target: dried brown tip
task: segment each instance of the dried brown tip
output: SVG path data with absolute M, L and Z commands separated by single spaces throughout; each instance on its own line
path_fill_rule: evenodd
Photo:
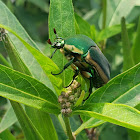
M 54 29 L 54 34 L 57 34 L 55 28 Z
M 53 44 L 51 42 L 49 38 L 47 42 L 51 45 Z

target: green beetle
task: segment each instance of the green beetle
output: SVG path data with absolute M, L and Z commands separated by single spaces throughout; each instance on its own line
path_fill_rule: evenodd
M 62 73 L 70 64 L 75 71 L 75 75 L 74 73 L 73 79 L 69 86 L 71 85 L 73 81 L 80 72 L 82 76 L 89 79 L 90 81 L 89 95 L 87 98 L 89 97 L 92 92 L 92 89 L 93 87 L 98 88 L 102 86 L 108 82 L 110 78 L 110 66 L 108 61 L 101 51 L 98 47 L 93 40 L 88 37 L 84 35 L 80 35 L 80 34 L 64 39 L 60 37 L 56 34 L 56 30 L 54 28 L 54 32 L 56 35 L 55 42 L 53 43 L 52 44 L 49 38 L 48 42 L 52 48 L 56 48 L 51 57 L 51 58 L 58 49 L 62 52 L 69 61 L 64 67 L 61 72 L 60 72 L 57 74 L 52 74 L 54 75 L 58 75 Z

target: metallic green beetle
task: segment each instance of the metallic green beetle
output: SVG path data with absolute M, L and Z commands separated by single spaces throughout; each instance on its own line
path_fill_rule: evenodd
M 58 48 L 62 52 L 69 61 L 64 67 L 61 72 L 60 72 L 57 74 L 52 74 L 54 75 L 58 75 L 62 73 L 70 64 L 75 71 L 75 75 L 74 73 L 73 80 L 74 80 L 76 76 L 77 76 L 80 72 L 82 76 L 89 79 L 90 81 L 89 95 L 87 98 L 89 97 L 92 92 L 92 89 L 93 87 L 98 88 L 102 86 L 108 82 L 110 78 L 110 66 L 108 61 L 93 40 L 88 37 L 84 35 L 77 35 L 64 39 L 60 37 L 56 34 L 56 30 L 54 28 L 54 32 L 56 35 L 55 42 L 53 43 L 52 44 L 49 38 L 48 42 L 52 48 L 56 48 L 51 57 L 52 59 L 52 57 L 57 50 Z M 71 85 L 73 81 L 72 81 L 70 85 L 69 86 Z

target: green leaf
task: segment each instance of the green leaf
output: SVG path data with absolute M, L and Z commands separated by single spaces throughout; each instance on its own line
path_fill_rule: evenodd
M 5 130 L 4 132 L 0 133 L 0 140 L 16 140 L 16 138 L 14 138 L 14 137 L 10 132 L 9 130 Z
M 140 97 L 139 91 L 140 85 L 140 63 L 130 69 L 121 74 L 120 74 L 109 81 L 107 84 L 100 88 L 95 91 L 89 98 L 86 103 L 96 103 L 100 102 L 101 103 L 110 102 L 124 104 L 134 107 L 140 103 L 139 97 Z
M 42 82 L 49 87 L 54 91 L 54 86 L 53 88 L 52 84 L 44 72 L 41 67 L 38 63 L 37 61 L 33 56 L 23 44 L 16 36 L 10 33 L 8 33 L 9 36 L 12 41 L 13 44 L 20 57 L 24 63 L 28 68 L 31 74 L 37 79 Z M 1 0 L 0 3 L 0 10 L 1 8 L 0 16 L 0 24 L 2 24 L 13 30 L 15 32 L 20 36 L 21 36 L 23 40 L 24 40 L 33 47 L 38 49 L 38 48 L 34 42 L 32 40 L 24 29 L 16 18 L 2 2 Z
M 54 38 L 56 37 L 53 31 L 54 27 L 55 28 L 58 35 L 59 36 L 63 38 L 65 38 L 76 34 L 75 29 L 75 22 L 74 11 L 73 7 L 72 0 L 51 0 L 50 3 L 49 20 L 49 37 L 53 43 Z M 60 69 L 61 70 L 62 70 L 64 66 L 67 62 L 66 58 L 59 52 L 61 51 L 57 51 L 53 57 L 54 62 L 57 64 Z M 63 83 L 63 86 L 67 86 L 70 82 L 72 80 L 73 72 L 71 70 L 67 69 L 61 75 Z M 57 74 L 59 72 L 58 70 Z
M 74 11 L 73 7 L 72 0 L 51 0 L 50 3 L 49 20 L 49 36 L 51 40 L 55 38 L 55 35 L 53 31 L 54 27 L 56 30 L 58 35 L 64 38 L 64 37 L 68 37 L 75 34 L 75 26 Z
M 83 34 L 91 38 L 93 38 L 93 36 L 91 34 L 91 28 L 90 24 L 83 19 L 81 18 L 83 17 L 78 16 L 80 15 L 75 14 L 75 18 L 78 25 L 78 28 L 76 28 L 76 33 L 81 34 Z M 79 33 L 79 31 L 80 31 L 80 32 Z
M 27 115 L 24 111 L 21 105 L 16 103 L 16 102 L 11 101 L 11 104 L 14 109 L 16 115 L 21 126 L 25 126 L 23 127 L 22 128 L 24 133 L 27 140 L 32 140 L 30 139 L 37 140 L 43 140 L 43 138 L 38 131 L 34 126 L 31 121 Z
M 104 29 L 100 32 L 98 33 L 96 37 L 97 37 L 96 40 L 98 42 L 103 41 L 101 40 L 107 39 L 121 32 L 121 25 L 113 25 L 115 26 L 108 27 Z M 128 29 L 129 29 L 135 26 L 134 25 L 134 24 L 129 24 L 125 27 Z
M 7 60 L 4 58 L 2 54 L 0 54 L 0 64 L 7 66 L 7 67 L 11 67 Z
M 8 51 L 10 51 L 9 54 L 11 54 L 11 62 L 13 59 L 14 69 L 23 72 L 27 74 L 30 74 L 34 77 L 42 82 L 48 87 L 54 91 L 54 86 L 53 88 L 52 84 L 40 66 L 36 60 L 33 56 L 28 50 L 15 35 L 8 33 L 9 36 L 12 41 L 13 47 Z M 50 117 L 40 110 L 37 110 L 33 108 L 30 108 L 30 112 L 29 109 L 29 107 L 25 106 L 26 112 L 28 107 L 28 110 L 32 115 L 29 116 L 32 121 L 34 116 L 36 117 L 36 121 L 33 122 L 35 126 L 43 137 L 45 132 L 45 136 L 44 138 L 45 140 L 47 135 L 48 136 L 47 139 L 57 139 L 55 130 L 52 123 L 51 122 Z M 37 48 L 36 44 L 35 44 L 20 24 L 15 17 L 7 8 L 1 1 L 0 3 L 0 9 L 2 10 L 0 13 L 0 23 L 2 23 L 12 29 L 17 33 L 25 40 L 31 45 L 36 48 Z M 44 121 L 50 124 L 49 125 L 45 124 L 40 127 L 39 126 L 38 124 L 41 124 L 45 122 Z M 53 134 L 49 132 L 48 133 L 48 129 L 54 132 Z M 51 62 L 51 65 L 53 65 L 53 62 Z M 26 72 L 26 66 L 28 70 Z M 48 62 L 46 61 L 45 65 Z M 50 67 L 48 66 L 46 65 L 46 67 Z M 41 57 L 42 61 L 44 58 L 42 59 Z M 28 72 L 29 69 L 29 73 Z M 51 135 L 53 136 L 50 136 Z
M 108 0 L 107 3 L 107 24 L 105 25 L 110 26 L 111 26 L 115 24 L 119 24 L 122 17 L 128 17 L 131 12 L 135 6 L 140 6 L 140 1 L 138 0 L 133 1 L 131 0 Z
M 21 112 L 21 109 L 19 112 L 19 106 L 22 110 L 22 106 L 16 102 L 10 101 L 12 105 L 14 110 L 15 111 L 10 113 L 12 113 L 11 115 L 15 118 L 11 119 L 12 117 L 9 114 L 4 114 L 9 116 L 7 117 L 11 117 L 11 118 L 7 118 L 11 121 L 9 121 L 9 125 L 7 126 L 13 125 L 10 123 L 14 123 L 15 120 L 16 122 L 18 117 L 18 122 L 19 120 L 20 124 L 22 129 L 25 134 L 26 138 L 29 139 L 33 138 L 32 133 L 31 134 L 32 130 L 36 134 L 38 138 L 43 139 L 39 137 L 41 136 L 40 135 L 37 130 L 33 130 L 35 129 L 35 128 L 33 124 L 28 122 L 29 120 L 29 119 L 25 112 Z M 23 62 L 20 58 L 12 43 L 8 37 L 9 36 L 5 36 L 4 42 L 3 40 L 6 49 L 8 53 L 12 64 L 14 69 L 15 69 L 21 72 L 26 73 L 30 75 L 31 75 L 29 71 Z M 25 124 L 28 123 L 28 129 L 25 128 Z M 8 121 L 6 122 L 4 122 L 4 127 L 6 125 Z M 16 114 L 17 116 L 17 119 L 16 117 L 15 115 Z M 31 110 L 30 110 L 31 112 L 33 111 Z M 14 112 L 16 113 L 15 114 L 14 113 Z M 37 131 L 37 134 L 36 132 Z
M 3 40 L 4 46 L 5 47 L 7 52 L 8 52 L 8 55 L 12 64 L 13 68 L 18 71 L 24 73 L 28 75 L 32 75 L 31 74 L 29 70 L 25 64 L 23 62 L 15 48 L 12 42 L 8 36 L 7 34 L 5 37 L 5 38 L 4 42 Z
M 140 103 L 139 97 L 140 97 L 139 93 L 140 85 L 140 62 L 139 64 L 121 74 L 110 80 L 107 84 L 102 87 L 98 89 L 93 93 L 91 95 L 85 104 L 90 103 L 107 103 L 105 102 L 124 104 L 134 107 Z M 97 126 L 103 123 L 105 122 L 101 120 L 101 121 L 94 118 L 91 118 L 87 120 L 87 118 L 83 118 L 84 123 L 78 128 L 80 131 L 86 128 L 96 127 Z
M 136 110 L 136 109 L 126 105 L 121 104 L 103 103 L 94 103 L 96 104 L 91 103 L 93 104 L 88 104 L 82 107 L 76 108 L 76 110 L 72 113 L 74 114 L 78 114 L 86 116 L 94 117 L 99 119 L 113 123 L 124 127 L 132 129 L 136 131 L 140 132 L 140 111 Z
M 139 41 L 140 37 L 140 18 L 139 16 L 139 21 L 136 33 L 136 37 L 134 41 L 134 43 L 132 49 L 132 54 L 135 64 L 139 63 L 140 61 L 140 54 L 139 56 L 140 48 L 139 44 L 140 40 Z
M 40 111 L 42 110 L 39 111 L 35 109 L 31 111 L 31 108 L 27 107 L 29 108 L 26 107 L 26 111 L 31 120 L 35 126 L 42 136 L 44 140 L 58 140 L 58 135 L 57 137 L 56 131 L 54 127 L 53 123 L 49 114 L 45 112 Z M 34 115 L 33 117 L 33 113 L 34 111 Z
M 32 107 L 25 106 L 25 109 L 27 114 L 33 123 L 44 139 L 46 139 L 47 136 L 47 139 L 57 139 L 57 136 L 53 125 L 50 117 L 47 113 L 40 111 L 42 110 L 37 110 L 34 108 L 30 108 Z M 31 75 L 28 70 L 28 69 L 21 59 L 19 55 L 15 49 L 12 43 L 8 37 L 5 37 L 4 43 L 8 53 L 14 69 L 15 69 L 23 73 Z M 21 115 L 21 112 L 20 115 L 18 115 L 18 117 L 20 122 L 21 119 L 22 120 L 26 121 L 26 119 L 20 118 L 19 117 L 23 117 L 24 115 L 24 111 L 23 113 L 22 111 L 23 115 Z M 53 135 L 51 135 L 53 134 L 47 131 L 52 131 L 54 132 Z M 17 111 L 19 110 L 16 110 L 16 104 L 15 106 L 14 111 Z M 21 126 L 23 129 L 24 131 L 24 126 L 25 125 Z M 19 114 L 20 113 L 17 112 L 15 113 L 17 114 Z M 29 135 L 31 134 L 28 131 Z M 32 125 L 29 127 L 33 127 Z M 43 123 L 44 125 L 41 124 Z M 27 122 L 23 122 L 25 123 Z
M 4 131 L 16 122 L 17 120 L 16 116 L 12 107 L 10 106 L 8 110 L 7 110 L 0 123 L 0 133 Z
M 85 92 L 86 91 L 82 90 L 81 94 L 74 106 L 76 107 L 77 106 L 81 105 L 83 100 L 85 96 Z
M 58 68 L 55 64 L 54 64 L 52 60 L 44 55 L 40 52 L 31 46 L 20 37 L 16 32 L 5 26 L 0 24 L 0 28 L 1 27 L 7 30 L 15 35 L 26 47 L 33 55 L 36 59 L 42 68 L 45 72 L 46 74 L 52 82 L 57 92 L 57 94 L 59 94 L 62 87 L 61 84 L 62 82 L 60 78 L 52 75 L 51 72 L 53 72 L 59 69 Z
M 37 48 L 36 44 L 35 44 L 24 29 L 16 18 L 9 10 L 1 0 L 0 3 L 0 10 L 1 8 L 0 17 L 0 23 L 5 25 L 6 26 L 10 28 L 16 32 L 18 34 L 31 45 L 36 48 Z M 10 35 L 10 37 L 13 37 L 12 39 L 13 41 L 14 36 Z M 17 45 L 19 42 L 16 43 Z M 14 42 L 15 44 L 15 40 Z
M 10 123 L 14 123 L 15 120 L 16 122 L 18 117 L 18 122 L 19 120 L 20 124 L 22 129 L 25 134 L 26 138 L 28 139 L 33 138 L 31 131 L 33 131 L 35 134 L 36 132 L 37 131 L 36 137 L 39 137 L 41 140 L 40 135 L 36 129 L 36 131 L 34 131 L 35 128 L 33 124 L 32 123 L 28 123 L 28 121 L 29 121 L 29 119 L 25 112 L 21 112 L 21 109 L 19 112 L 19 106 L 22 110 L 22 106 L 19 103 L 11 101 L 10 101 L 12 105 L 14 110 L 15 111 L 10 113 L 12 113 L 11 115 L 15 118 L 11 119 L 12 117 L 9 114 L 4 114 L 9 116 L 7 117 L 11 117 L 11 118 L 7 118 L 11 121 L 9 121 L 9 125 L 7 126 L 13 125 Z M 12 64 L 14 69 L 15 69 L 21 72 L 26 73 L 30 75 L 31 75 L 28 69 L 20 58 L 12 43 L 6 34 L 4 41 L 3 40 L 6 49 L 8 53 Z M 28 124 L 28 129 L 25 128 L 25 125 L 27 122 Z M 6 125 L 8 121 L 6 122 L 4 122 L 4 127 Z M 16 114 L 17 116 L 17 119 L 16 117 L 15 115 Z M 33 113 L 31 109 L 30 111 Z M 16 113 L 15 114 L 14 113 L 14 112 Z
M 55 114 L 59 114 L 60 111 L 56 95 L 48 88 L 46 86 L 35 79 L 34 79 L 29 76 L 23 74 L 11 69 L 5 67 L 1 65 L 0 66 L 0 96 L 2 96 L 9 99 L 17 102 L 22 103 L 29 106 L 34 107 L 41 110 L 46 112 Z
M 122 38 L 123 52 L 123 71 L 124 71 L 132 67 L 133 66 L 134 66 L 133 58 L 132 57 L 131 52 L 131 48 L 129 39 L 128 34 L 125 23 L 125 18 L 122 18 L 121 23 L 122 32 L 121 33 Z
M 57 115 L 59 116 L 53 115 L 51 115 L 51 118 L 55 127 L 58 137 L 59 140 L 63 140 L 67 139 L 66 132 L 66 130 L 63 118 L 62 119 L 62 114 Z M 58 118 L 57 119 L 57 117 L 58 117 Z M 63 123 L 62 124 L 62 122 L 63 122 Z

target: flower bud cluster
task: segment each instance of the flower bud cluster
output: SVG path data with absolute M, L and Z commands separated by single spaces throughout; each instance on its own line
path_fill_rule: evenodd
M 68 87 L 66 92 L 62 91 L 60 96 L 58 98 L 58 102 L 60 103 L 61 107 L 61 113 L 65 115 L 69 115 L 72 111 L 72 108 L 77 101 L 80 96 L 81 90 L 79 89 L 80 85 L 75 79 L 72 84 L 70 84 L 72 85 Z

